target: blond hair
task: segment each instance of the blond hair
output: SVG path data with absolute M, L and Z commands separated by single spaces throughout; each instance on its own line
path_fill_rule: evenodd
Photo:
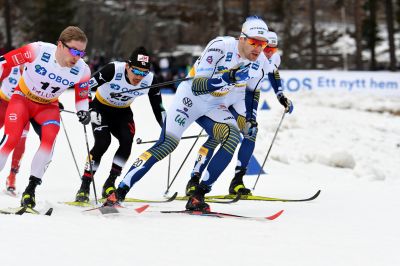
M 87 38 L 85 33 L 78 27 L 74 26 L 69 26 L 63 30 L 60 35 L 58 40 L 65 43 L 72 41 L 72 40 L 84 42 L 86 43 L 87 42 Z

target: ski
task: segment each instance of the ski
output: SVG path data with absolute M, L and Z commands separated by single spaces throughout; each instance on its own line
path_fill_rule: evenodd
M 95 205 L 90 203 L 84 202 L 71 201 L 69 202 L 60 202 L 60 203 L 72 206 L 83 207 L 95 207 Z
M 320 194 L 321 190 L 318 190 L 314 195 L 308 198 L 300 199 L 290 199 L 286 198 L 268 197 L 264 196 L 248 195 L 242 195 L 240 196 L 240 200 L 246 200 L 265 201 L 272 201 L 291 202 L 300 202 L 311 201 L 317 198 Z M 238 195 L 216 195 L 214 196 L 206 196 L 206 202 L 207 200 L 216 199 L 232 199 Z
M 278 218 L 283 212 L 285 210 L 281 210 L 269 216 L 261 217 L 246 216 L 233 214 L 229 213 L 218 212 L 208 211 L 210 212 L 202 211 L 201 211 L 179 210 L 181 211 L 161 211 L 161 213 L 168 214 L 182 214 L 202 216 L 220 218 L 226 218 L 241 219 L 250 220 L 263 221 L 274 220 Z
M 232 197 L 230 198 L 221 198 L 221 200 L 207 197 L 205 197 L 205 201 L 209 203 L 225 204 L 229 204 L 234 203 L 240 200 L 242 195 L 238 194 L 236 195 L 232 195 Z M 189 198 L 189 196 L 183 196 L 179 197 L 176 197 L 176 200 L 188 200 Z
M 46 212 L 42 213 L 34 209 L 27 207 L 16 207 L 18 208 L 14 208 L 0 209 L 0 213 L 3 214 L 24 215 L 22 214 L 28 213 L 38 215 L 52 216 L 51 215 L 53 211 L 53 208 L 49 208 Z
M 120 213 L 120 209 L 127 209 L 126 207 L 120 206 L 102 206 L 98 207 L 92 208 L 85 210 L 81 211 L 84 212 L 96 212 L 97 214 L 97 211 L 104 215 L 105 214 L 118 214 Z M 134 209 L 134 211 L 138 214 L 140 214 L 146 210 L 150 205 L 146 204 L 142 206 Z
M 172 196 L 164 200 L 153 200 L 143 199 L 129 198 L 125 198 L 124 202 L 132 202 L 149 203 L 165 203 L 170 202 L 176 199 L 178 194 L 176 191 Z

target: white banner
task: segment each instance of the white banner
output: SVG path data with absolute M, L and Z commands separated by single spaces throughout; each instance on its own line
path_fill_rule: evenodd
M 345 90 L 350 92 L 353 91 L 374 91 L 386 93 L 393 93 L 398 94 L 400 91 L 400 73 L 392 72 L 353 71 L 321 71 L 299 70 L 295 71 L 289 70 L 281 70 L 280 73 L 284 90 L 286 92 L 310 91 L 315 90 Z M 267 78 L 262 87 L 262 91 L 266 92 L 272 90 L 272 89 Z

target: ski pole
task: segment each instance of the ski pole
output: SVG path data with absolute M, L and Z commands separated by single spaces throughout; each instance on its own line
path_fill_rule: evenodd
M 261 167 L 260 168 L 257 178 L 254 185 L 252 189 L 254 192 L 257 183 L 259 179 L 261 173 L 263 169 L 267 159 L 269 155 L 275 140 L 278 132 L 285 116 L 286 112 L 286 109 L 283 114 L 276 130 L 269 148 L 265 158 Z
M 60 109 L 61 112 L 64 112 L 72 114 L 77 114 L 75 112 L 63 109 Z
M 173 84 L 177 82 L 181 82 L 186 81 L 193 79 L 193 77 L 185 77 L 187 78 L 178 79 L 164 82 L 140 88 L 127 90 L 126 91 L 122 91 L 117 93 L 114 93 L 115 96 L 122 95 L 122 93 L 128 93 L 140 90 L 149 89 L 160 87 Z
M 168 188 L 168 187 L 170 179 L 170 173 L 171 159 L 171 154 L 169 154 L 168 167 L 167 183 L 167 190 Z
M 84 129 L 84 133 L 85 137 L 87 151 L 88 155 L 88 159 L 90 171 L 91 172 L 93 188 L 94 192 L 96 206 L 98 203 L 96 189 L 95 184 L 93 170 L 92 166 L 92 162 L 90 154 L 88 139 L 87 135 L 86 126 L 87 125 L 83 125 Z
M 187 154 L 185 158 L 181 164 L 179 168 L 171 182 L 168 186 L 166 191 L 165 191 L 164 195 L 165 197 L 168 193 L 170 188 L 174 182 L 176 178 L 183 166 L 192 150 L 202 134 L 204 130 L 203 128 L 197 136 L 195 141 Z
M 73 158 L 78 175 L 79 179 L 81 179 L 81 176 L 78 165 L 77 164 L 76 158 L 74 154 L 70 140 L 68 135 L 67 132 L 65 125 L 62 118 L 61 113 L 60 116 L 61 123 L 63 127 L 64 132 L 68 143 L 71 154 Z
M 143 142 L 141 138 L 137 138 L 136 141 L 137 144 L 141 144 L 154 143 L 158 141 L 159 140 L 144 141 Z M 207 137 L 209 136 L 205 134 L 203 135 L 197 136 L 199 135 L 187 136 L 180 138 L 182 139 L 189 139 L 201 137 Z

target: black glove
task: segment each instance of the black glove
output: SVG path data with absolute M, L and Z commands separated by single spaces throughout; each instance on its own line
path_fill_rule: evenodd
M 293 104 L 289 99 L 288 100 L 282 92 L 281 92 L 277 94 L 278 101 L 279 101 L 281 105 L 285 107 L 286 114 L 287 113 L 292 113 L 294 106 L 293 108 Z
M 64 110 L 64 107 L 62 103 L 60 102 L 58 102 L 59 112 L 60 110 L 60 112 Z
M 86 125 L 90 123 L 91 119 L 90 112 L 88 111 L 81 110 L 77 112 L 77 115 L 79 119 L 79 123 L 80 122 L 84 125 Z

